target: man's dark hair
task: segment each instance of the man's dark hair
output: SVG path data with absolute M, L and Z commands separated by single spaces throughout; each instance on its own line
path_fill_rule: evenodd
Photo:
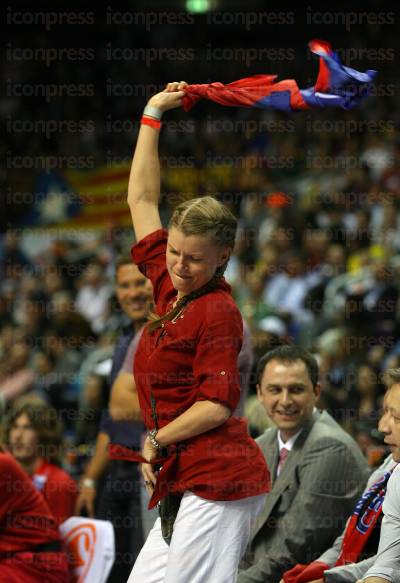
M 257 382 L 260 383 L 264 371 L 267 364 L 272 360 L 277 360 L 283 362 L 292 363 L 299 360 L 305 364 L 307 371 L 313 387 L 314 389 L 318 382 L 319 370 L 317 361 L 311 353 L 300 348 L 294 345 L 281 345 L 269 351 L 263 355 L 258 363 L 257 370 Z
M 124 265 L 134 264 L 131 256 L 129 252 L 124 252 L 126 253 L 122 253 L 117 257 L 115 267 L 115 272 L 117 272 L 120 267 Z

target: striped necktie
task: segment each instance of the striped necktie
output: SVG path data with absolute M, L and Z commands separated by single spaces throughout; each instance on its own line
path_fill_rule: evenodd
M 282 447 L 279 452 L 279 460 L 277 468 L 277 475 L 279 475 L 290 452 L 290 450 L 289 450 L 284 447 Z

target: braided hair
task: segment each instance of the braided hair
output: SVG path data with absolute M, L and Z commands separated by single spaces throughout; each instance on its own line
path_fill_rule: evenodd
M 174 227 L 187 236 L 194 235 L 206 236 L 218 247 L 227 247 L 233 250 L 237 226 L 237 220 L 230 210 L 224 205 L 211 196 L 207 196 L 186 201 L 181 204 L 174 210 L 168 228 Z M 167 321 L 171 321 L 193 300 L 214 290 L 222 278 L 227 266 L 228 261 L 217 269 L 212 278 L 202 287 L 193 291 L 179 299 L 175 306 L 163 316 L 151 315 L 147 329 L 151 332 L 160 327 Z

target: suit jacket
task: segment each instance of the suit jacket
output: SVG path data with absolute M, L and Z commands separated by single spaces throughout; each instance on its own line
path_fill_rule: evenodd
M 272 489 L 266 496 L 266 502 L 251 535 L 247 557 L 247 568 L 239 573 L 237 583 L 277 583 L 285 572 L 297 563 L 308 563 L 315 559 L 330 545 L 343 528 L 365 484 L 370 472 L 366 460 L 355 442 L 326 411 L 315 411 L 311 421 L 305 426 L 295 442 L 278 477 L 276 476 L 279 454 L 277 428 L 269 428 L 257 441 L 264 454 L 271 474 Z

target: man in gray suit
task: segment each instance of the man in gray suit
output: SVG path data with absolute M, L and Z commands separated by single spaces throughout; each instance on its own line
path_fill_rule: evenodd
M 320 393 L 317 362 L 312 355 L 294 346 L 280 346 L 265 354 L 260 361 L 258 368 L 258 398 L 277 427 L 268 429 L 257 440 L 264 454 L 271 474 L 272 488 L 267 495 L 264 509 L 260 515 L 251 536 L 246 568 L 239 573 L 238 583 L 278 583 L 284 572 L 299 562 L 310 562 L 319 556 L 341 531 L 369 475 L 368 465 L 356 443 L 334 420 L 327 412 L 319 412 L 315 407 Z

